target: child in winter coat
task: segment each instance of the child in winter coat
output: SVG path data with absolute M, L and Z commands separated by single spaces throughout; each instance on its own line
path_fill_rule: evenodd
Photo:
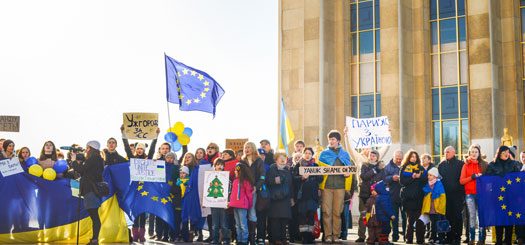
M 216 244 L 230 244 L 230 231 L 227 223 L 226 216 L 226 209 L 224 208 L 212 207 L 211 210 L 213 228 L 212 241 L 211 245 Z M 214 167 L 213 165 L 215 171 L 224 171 L 225 163 L 222 159 L 218 158 L 214 162 Z M 228 197 L 228 193 L 223 193 L 222 196 Z M 220 240 L 220 234 L 222 231 L 222 237 L 223 241 Z
M 446 209 L 446 199 L 445 190 L 443 185 L 439 179 L 440 176 L 437 168 L 433 168 L 428 171 L 428 183 L 423 189 L 425 196 L 423 202 L 422 210 L 422 214 L 429 215 L 431 223 L 431 235 L 429 243 L 439 244 L 444 242 L 444 233 L 437 234 L 437 222 L 441 220 L 445 219 Z
M 253 186 L 254 181 L 251 172 L 250 168 L 245 164 L 238 164 L 235 168 L 235 175 L 236 177 L 232 185 L 232 189 L 230 197 L 229 207 L 233 208 L 235 219 L 237 236 L 236 237 L 238 245 L 247 245 L 248 239 L 248 229 L 247 218 L 248 210 L 252 207 L 253 199 Z
M 367 201 L 366 205 L 367 209 L 367 213 L 370 213 L 370 217 L 366 223 L 369 232 L 369 236 L 367 240 L 367 244 L 375 244 L 376 241 L 379 241 L 379 244 L 389 244 L 388 238 L 390 231 L 390 221 L 395 219 L 395 216 L 391 199 L 389 191 L 388 191 L 384 182 L 381 181 L 371 186 L 372 195 Z
M 175 221 L 175 230 L 173 235 L 174 239 L 179 240 L 180 242 L 179 236 L 182 236 L 186 241 L 189 240 L 189 236 L 188 231 L 181 228 L 182 218 L 181 219 L 182 207 L 182 201 L 186 188 L 187 183 L 189 179 L 189 169 L 186 165 L 180 168 L 179 177 L 176 182 L 171 188 L 171 195 L 173 200 L 175 212 L 174 211 Z

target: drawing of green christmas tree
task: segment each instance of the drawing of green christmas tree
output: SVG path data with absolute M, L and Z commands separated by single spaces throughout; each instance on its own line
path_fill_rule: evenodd
M 223 192 L 224 191 L 222 186 L 223 186 L 222 182 L 219 180 L 217 176 L 215 176 L 215 177 L 210 184 L 210 186 L 208 189 L 208 193 L 207 197 L 211 197 L 215 198 L 224 197 Z

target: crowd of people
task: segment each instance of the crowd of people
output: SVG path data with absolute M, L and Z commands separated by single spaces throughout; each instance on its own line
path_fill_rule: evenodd
M 132 241 L 145 242 L 146 222 L 150 238 L 170 242 L 208 242 L 212 244 L 228 244 L 235 241 L 239 245 L 282 244 L 294 243 L 313 244 L 318 237 L 324 243 L 338 243 L 348 238 L 348 229 L 352 228 L 352 217 L 350 205 L 354 195 L 358 195 L 359 214 L 357 243 L 388 244 L 392 242 L 444 244 L 460 244 L 464 222 L 469 225 L 465 236 L 467 244 L 485 244 L 488 227 L 478 227 L 478 200 L 476 196 L 476 179 L 484 175 L 504 175 L 511 172 L 525 171 L 525 152 L 517 153 L 516 147 L 500 146 L 493 160 L 488 163 L 478 144 L 471 145 L 466 156 L 457 156 L 454 148 L 449 146 L 444 149 L 444 159 L 438 164 L 433 164 L 431 155 L 410 150 L 403 154 L 402 150 L 395 150 L 390 160 L 384 161 L 388 146 L 377 149 L 365 149 L 360 152 L 342 145 L 343 135 L 335 129 L 327 134 L 328 147 L 319 153 L 299 139 L 294 144 L 294 152 L 288 156 L 285 152 L 273 150 L 268 140 L 261 140 L 258 147 L 252 142 L 245 143 L 243 149 L 236 152 L 230 149 L 220 150 L 218 144 L 210 143 L 206 149 L 200 147 L 192 154 L 185 145 L 180 159 L 172 152 L 170 143 L 164 143 L 156 149 L 157 139 L 153 140 L 150 145 L 140 143 L 130 144 L 123 133 L 122 139 L 127 158 L 116 152 L 117 141 L 114 137 L 107 140 L 107 147 L 102 150 L 99 141 L 90 141 L 85 146 L 85 159 L 75 152 L 77 144 L 64 156 L 51 141 L 45 141 L 37 161 L 44 169 L 52 167 L 54 162 L 61 158 L 67 158 L 71 168 L 60 177 L 76 178 L 81 177 L 81 194 L 84 198 L 84 205 L 93 221 L 93 237 L 90 243 L 96 244 L 101 226 L 97 211 L 101 203 L 101 197 L 97 194 L 95 183 L 102 181 L 103 166 L 127 162 L 129 158 L 159 159 L 175 166 L 167 178 L 176 180 L 171 187 L 175 217 L 175 229 L 171 228 L 165 221 L 150 214 L 143 214 L 135 218 L 130 234 Z M 205 171 L 229 171 L 230 188 L 228 208 L 209 208 L 201 206 Z M 316 175 L 300 174 L 300 167 L 315 167 L 319 166 L 358 166 L 358 172 L 338 175 Z M 15 143 L 11 140 L 0 139 L 1 152 L 0 159 L 18 157 L 23 168 L 27 170 L 25 162 L 32 154 L 26 146 L 15 151 Z M 520 245 L 525 237 L 524 226 L 495 227 L 496 244 L 513 244 L 513 230 Z M 205 240 L 202 231 L 206 222 L 210 236 Z M 322 238 L 316 228 L 316 222 L 322 225 Z M 425 222 L 422 216 L 428 217 L 429 223 Z

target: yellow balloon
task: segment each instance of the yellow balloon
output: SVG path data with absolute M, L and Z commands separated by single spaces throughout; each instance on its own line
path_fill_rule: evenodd
M 51 168 L 48 168 L 43 171 L 43 178 L 47 180 L 51 180 L 49 181 L 55 180 L 56 176 L 56 174 L 55 170 Z
M 29 170 L 29 174 L 33 175 L 37 177 L 38 177 L 42 176 L 43 170 L 43 169 L 39 164 L 35 164 L 31 166 L 30 165 L 28 172 Z
M 177 122 L 172 128 L 173 132 L 178 136 L 179 136 L 183 133 L 185 125 L 181 122 Z
M 178 136 L 178 140 L 181 145 L 188 145 L 190 141 L 190 137 L 185 134 L 182 134 Z

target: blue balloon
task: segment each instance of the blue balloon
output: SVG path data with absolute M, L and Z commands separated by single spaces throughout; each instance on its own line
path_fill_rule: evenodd
M 182 145 L 177 141 L 176 141 L 172 143 L 171 144 L 173 153 L 174 152 L 176 152 L 181 150 L 182 149 Z
M 29 157 L 25 162 L 27 167 L 29 168 L 31 166 L 38 163 L 38 160 L 34 157 Z
M 187 127 L 185 128 L 184 129 L 183 134 L 185 134 L 189 137 L 191 137 L 193 133 L 193 130 L 191 128 Z
M 171 132 L 167 132 L 169 133 L 166 133 L 164 137 L 165 141 L 170 142 L 168 143 L 172 143 L 176 141 L 177 139 L 177 135 L 176 137 L 175 133 Z
M 68 168 L 68 165 L 66 160 L 60 159 L 61 160 L 57 160 L 54 165 L 53 168 L 54 169 L 56 173 L 61 173 L 65 172 Z

